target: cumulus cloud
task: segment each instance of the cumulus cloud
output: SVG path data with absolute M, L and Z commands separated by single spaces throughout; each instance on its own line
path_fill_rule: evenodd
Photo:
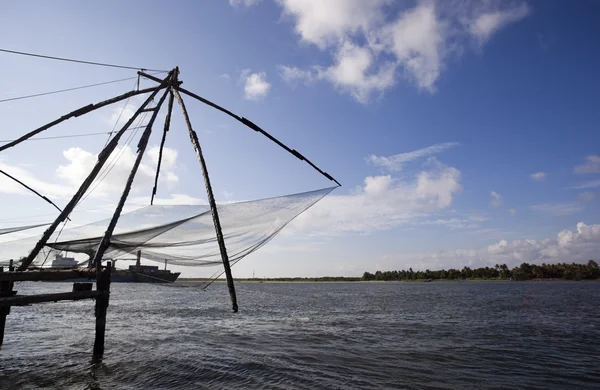
M 530 175 L 531 179 L 535 181 L 542 181 L 546 179 L 547 175 L 545 172 L 537 172 Z
M 266 97 L 271 87 L 271 84 L 267 82 L 265 72 L 252 73 L 248 70 L 244 70 L 242 73 L 242 77 L 244 78 L 244 95 L 245 99 L 250 100 L 258 100 L 262 99 Z
M 78 147 L 73 147 L 62 152 L 67 163 L 59 165 L 55 170 L 56 177 L 47 181 L 39 178 L 27 169 L 0 161 L 0 169 L 14 176 L 36 190 L 52 199 L 70 199 L 97 162 L 97 155 Z M 98 198 L 121 193 L 136 156 L 135 152 L 128 145 L 115 150 L 88 191 L 91 197 Z M 154 185 L 155 169 L 158 157 L 158 146 L 153 146 L 148 149 L 141 163 L 132 188 L 132 192 L 143 190 L 150 192 Z M 161 182 L 169 187 L 178 182 L 178 177 L 174 170 L 176 166 L 177 151 L 173 149 L 164 147 L 161 168 Z M 0 193 L 30 194 L 26 190 L 13 181 L 0 175 Z
M 517 214 L 517 210 L 515 209 L 509 209 L 508 212 L 510 215 L 515 215 Z
M 406 153 L 402 153 L 386 157 L 380 156 L 372 155 L 366 160 L 372 164 L 384 168 L 390 171 L 395 172 L 402 170 L 403 164 L 417 159 L 439 153 L 445 150 L 460 145 L 455 142 L 448 142 L 446 143 L 439 143 L 420 149 Z
M 303 70 L 293 66 L 286 66 L 281 74 L 284 80 L 326 80 L 342 91 L 351 94 L 358 102 L 366 103 L 374 92 L 382 93 L 396 84 L 400 77 L 409 80 L 419 89 L 432 93 L 450 55 L 460 55 L 472 40 L 480 47 L 502 28 L 523 18 L 530 12 L 525 3 L 502 4 L 494 1 L 479 2 L 475 1 L 446 2 L 420 1 L 412 8 L 400 9 L 388 0 L 327 0 L 276 0 L 283 10 L 283 15 L 294 23 L 294 28 L 301 41 L 308 46 L 312 45 L 331 56 L 331 63 Z
M 600 225 L 587 225 L 583 222 L 579 222 L 574 230 L 564 230 L 558 233 L 556 237 L 538 240 L 517 239 L 512 241 L 502 240 L 485 248 L 410 254 L 387 255 L 390 260 L 402 264 L 402 267 L 411 267 L 415 269 L 430 269 L 474 267 L 494 266 L 496 264 L 506 264 L 511 268 L 525 262 L 536 264 L 566 262 L 586 263 L 589 259 L 595 259 L 600 251 Z
M 585 158 L 586 162 L 585 164 L 576 166 L 574 168 L 574 172 L 580 174 L 587 174 L 600 173 L 600 156 L 594 155 L 590 155 Z
M 494 191 L 492 191 L 490 192 L 491 200 L 490 202 L 492 206 L 496 208 L 500 207 L 503 203 L 503 200 L 501 195 Z
M 417 219 L 427 217 L 450 207 L 456 194 L 462 189 L 460 182 L 460 171 L 453 167 L 447 166 L 435 160 L 428 163 L 428 169 L 418 173 L 410 180 L 401 180 L 390 175 L 372 176 L 366 177 L 363 184 L 359 186 L 350 195 L 329 195 L 295 220 L 292 225 L 293 229 L 301 229 L 316 235 L 336 235 L 348 232 L 368 233 L 375 231 L 389 229 L 396 226 L 413 222 Z

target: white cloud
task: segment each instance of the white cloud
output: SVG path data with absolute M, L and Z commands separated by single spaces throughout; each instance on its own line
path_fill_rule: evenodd
M 501 240 L 485 248 L 475 249 L 461 249 L 457 250 L 425 253 L 388 255 L 389 259 L 403 268 L 411 267 L 416 270 L 451 268 L 456 268 L 460 269 L 466 266 L 473 268 L 477 267 L 492 266 L 496 264 L 506 264 L 510 268 L 517 266 L 524 262 L 536 264 L 566 262 L 584 263 L 591 259 L 596 258 L 600 250 L 600 225 L 588 225 L 579 221 L 575 231 L 567 230 L 560 231 L 554 239 L 544 239 L 538 240 L 522 239 L 509 241 Z
M 542 181 L 546 179 L 547 175 L 545 172 L 537 172 L 530 175 L 531 179 L 535 181 Z
M 578 199 L 583 202 L 585 202 L 593 200 L 597 197 L 597 194 L 592 192 L 587 191 L 580 194 L 579 193 Z
M 249 70 L 246 70 L 241 73 L 245 79 L 244 92 L 244 97 L 249 100 L 259 100 L 264 98 L 268 93 L 272 85 L 266 81 L 266 72 L 250 73 Z
M 313 82 L 315 78 L 313 72 L 307 70 L 303 70 L 299 68 L 291 66 L 279 65 L 278 67 L 280 76 L 285 82 L 289 83 L 293 83 L 301 81 L 307 84 Z
M 544 214 L 548 214 L 552 216 L 558 216 L 558 217 L 571 215 L 583 211 L 584 207 L 580 203 L 572 202 L 568 202 L 564 203 L 557 203 L 555 204 L 551 203 L 547 203 L 531 206 L 531 209 L 536 212 Z
M 372 231 L 385 230 L 403 224 L 410 223 L 446 209 L 451 205 L 454 197 L 462 188 L 460 181 L 460 172 L 455 168 L 446 166 L 436 161 L 432 161 L 429 165 L 429 170 L 419 172 L 412 180 L 400 180 L 389 175 L 366 177 L 363 185 L 356 188 L 352 194 L 339 196 L 331 195 L 325 198 L 305 213 L 299 216 L 292 224 L 288 234 L 296 229 L 301 229 L 316 235 L 335 235 L 347 232 L 367 233 Z
M 227 73 L 223 73 L 220 75 L 218 76 L 223 79 L 228 80 L 230 79 L 230 75 Z
M 517 214 L 517 210 L 515 209 L 509 209 L 508 212 L 510 215 L 515 215 Z
M 194 197 L 190 195 L 186 194 L 172 193 L 169 198 L 154 197 L 154 205 L 206 205 L 207 201 L 203 199 Z M 149 203 L 149 197 L 133 197 L 128 200 L 127 204 L 131 206 L 147 206 Z
M 262 1 L 263 0 L 229 0 L 229 4 L 234 7 L 238 7 L 242 6 L 249 7 L 256 5 Z
M 490 193 L 491 197 L 491 205 L 496 208 L 501 206 L 503 203 L 502 196 L 496 192 L 495 191 L 491 191 Z
M 75 192 L 77 187 L 71 185 L 57 184 L 51 180 L 47 181 L 39 178 L 26 168 L 6 163 L 0 160 L 0 170 L 1 170 L 14 177 L 35 190 L 54 201 L 57 199 L 71 197 Z M 5 176 L 0 174 L 0 193 L 14 194 L 33 195 L 32 193 L 14 181 Z
M 382 93 L 396 84 L 398 80 L 398 73 L 414 83 L 420 90 L 434 92 L 447 58 L 452 54 L 460 55 L 469 42 L 474 40 L 481 46 L 494 34 L 507 25 L 523 18 L 528 14 L 528 7 L 523 3 L 505 6 L 493 1 L 481 2 L 448 2 L 420 1 L 412 8 L 400 10 L 387 0 L 277 0 L 283 10 L 283 15 L 294 21 L 294 29 L 304 44 L 313 45 L 331 56 L 331 64 L 304 70 L 291 65 L 284 68 L 289 71 L 280 73 L 284 79 L 327 80 L 340 90 L 349 93 L 359 102 L 366 103 L 374 92 Z
M 583 184 L 581 184 L 577 186 L 569 187 L 572 189 L 588 189 L 593 188 L 600 187 L 600 180 L 594 180 Z
M 525 4 L 521 4 L 519 5 L 508 9 L 484 13 L 478 16 L 472 23 L 470 27 L 470 33 L 482 44 L 486 42 L 493 34 L 506 25 L 520 20 L 529 14 L 529 7 Z
M 394 172 L 402 170 L 403 164 L 410 161 L 435 154 L 456 146 L 460 144 L 454 142 L 448 142 L 444 143 L 439 143 L 420 149 L 406 153 L 402 153 L 386 157 L 372 155 L 366 160 L 370 163 L 376 166 L 382 167 L 390 171 Z
M 107 174 L 99 174 L 97 179 L 103 178 L 98 185 L 92 185 L 90 189 L 95 188 L 91 196 L 103 196 L 121 192 L 128 177 L 136 157 L 136 152 L 128 146 L 123 146 L 115 149 L 102 170 Z M 63 152 L 64 157 L 68 160 L 68 164 L 60 165 L 56 171 L 57 176 L 76 189 L 88 175 L 97 161 L 97 155 L 77 147 L 72 147 Z M 152 190 L 154 183 L 156 162 L 158 158 L 158 146 L 153 146 L 148 149 L 138 169 L 132 190 L 134 192 L 141 190 Z M 165 147 L 163 151 L 163 159 L 161 169 L 161 179 L 172 183 L 178 180 L 173 170 L 177 156 L 177 151 Z
M 577 166 L 574 168 L 574 172 L 580 174 L 585 174 L 600 173 L 600 156 L 594 155 L 590 155 L 586 157 L 586 163 L 582 165 Z

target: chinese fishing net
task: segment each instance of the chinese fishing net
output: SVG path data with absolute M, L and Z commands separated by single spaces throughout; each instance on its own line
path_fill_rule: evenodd
M 198 267 L 223 266 L 210 207 L 201 205 L 153 205 L 122 214 L 103 259 L 115 259 L 141 250 L 144 260 L 159 262 L 167 260 L 169 264 Z M 289 222 L 312 206 L 332 191 L 335 187 L 314 191 L 253 201 L 223 204 L 217 206 L 219 216 L 230 261 L 232 265 L 260 248 L 280 232 Z M 88 256 L 94 255 L 110 220 L 106 219 L 98 222 L 54 233 L 43 250 L 31 265 L 38 266 L 48 265 L 54 254 L 63 251 L 73 254 L 82 264 L 87 262 Z M 9 259 L 19 259 L 27 255 L 40 237 L 39 236 L 28 238 L 0 243 L 0 264 L 7 264 Z

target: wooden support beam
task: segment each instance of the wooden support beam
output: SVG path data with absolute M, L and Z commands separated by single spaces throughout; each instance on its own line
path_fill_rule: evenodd
M 54 302 L 69 300 L 78 300 L 102 297 L 105 291 L 75 291 L 77 292 L 53 293 L 49 294 L 27 295 L 17 295 L 10 297 L 0 297 L 0 310 L 3 308 L 7 308 L 11 306 L 23 306 L 37 303 Z
M 156 194 L 161 164 L 162 159 L 162 155 L 167 134 L 170 128 L 170 124 L 171 120 L 173 104 L 174 98 L 173 93 L 174 92 L 170 91 L 169 102 L 168 101 L 167 114 L 165 120 L 162 138 L 159 150 L 158 160 L 156 173 L 154 185 L 151 197 L 151 206 L 153 203 L 153 201 Z
M 97 249 L 93 262 L 96 266 L 97 271 L 98 271 L 105 251 L 110 244 L 110 240 L 130 191 L 138 169 L 143 157 L 152 131 L 152 127 L 160 109 L 169 91 L 168 88 L 160 99 L 152 116 L 148 123 L 144 132 L 142 135 L 138 144 L 137 156 L 116 209 L 105 233 Z
M 95 313 L 96 319 L 95 332 L 96 330 L 93 352 L 93 356 L 97 358 L 101 357 L 104 352 L 106 321 L 107 310 L 109 303 L 110 288 L 112 267 L 112 264 L 109 260 L 105 269 L 100 273 L 96 283 L 97 295 Z
M 117 146 L 120 139 L 129 126 L 133 123 L 142 110 L 151 102 L 159 91 L 168 85 L 171 73 L 164 79 L 162 84 L 155 88 L 152 93 L 134 114 L 116 134 L 99 154 L 98 159 L 95 165 L 72 198 L 52 224 L 47 229 L 26 258 L 25 258 L 17 270 L 21 271 L 26 270 L 45 245 L 60 223 L 61 223 L 67 218 L 91 184 L 111 154 Z
M 13 282 L 20 281 L 55 281 L 77 279 L 90 279 L 95 278 L 95 272 L 92 270 L 45 270 L 43 271 L 8 272 L 0 273 L 0 282 L 9 281 Z
M 188 130 L 190 138 L 200 162 L 212 215 L 222 260 L 224 267 L 230 296 L 232 303 L 232 311 L 237 313 L 238 309 L 237 299 L 227 251 L 225 244 L 216 204 L 206 165 L 200 144 L 196 133 L 193 129 L 187 110 L 181 96 L 176 88 L 172 88 L 174 95 L 182 109 L 184 117 Z M 178 71 L 176 68 L 174 77 L 177 78 Z
M 77 117 L 95 110 L 102 107 L 115 103 L 133 96 L 152 92 L 157 88 L 149 88 L 135 91 L 131 91 L 113 98 L 94 104 L 89 104 L 63 116 L 56 120 L 38 128 L 7 144 L 0 146 L 0 152 L 16 145 L 70 118 Z

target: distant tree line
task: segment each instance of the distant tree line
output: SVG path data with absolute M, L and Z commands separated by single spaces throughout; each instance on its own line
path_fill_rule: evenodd
M 378 271 L 374 273 L 365 272 L 361 279 L 365 281 L 371 281 L 432 280 L 488 279 L 522 280 L 543 279 L 586 280 L 591 280 L 600 278 L 600 270 L 598 265 L 594 260 L 590 260 L 585 264 L 566 263 L 534 265 L 536 264 L 523 263 L 519 266 L 509 269 L 506 264 L 496 264 L 495 267 L 485 267 L 472 269 L 466 266 L 462 269 L 413 271 L 411 267 L 409 270 L 393 271 Z

